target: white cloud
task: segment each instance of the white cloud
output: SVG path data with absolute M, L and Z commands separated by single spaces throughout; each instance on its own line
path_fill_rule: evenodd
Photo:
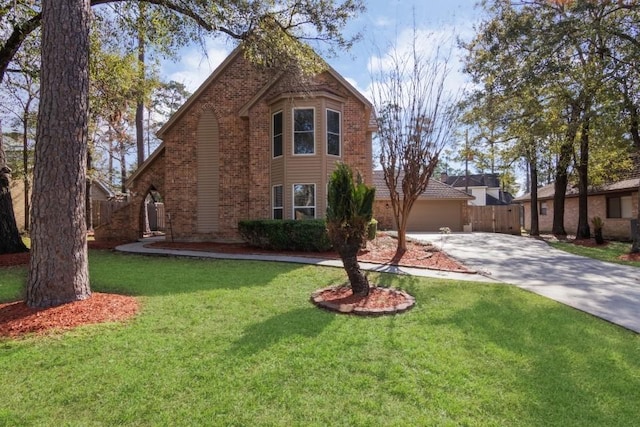
M 165 67 L 164 74 L 168 80 L 174 80 L 183 83 L 187 87 L 190 92 L 194 92 L 224 60 L 228 56 L 232 49 L 228 44 L 218 39 L 214 39 L 206 44 L 206 56 L 201 47 L 193 46 L 188 47 L 182 54 L 178 63 Z

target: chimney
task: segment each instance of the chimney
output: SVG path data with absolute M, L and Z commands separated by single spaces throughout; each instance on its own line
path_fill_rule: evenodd
M 448 178 L 448 174 L 446 172 L 442 172 L 440 176 L 440 180 L 442 183 L 446 183 L 446 182 Z

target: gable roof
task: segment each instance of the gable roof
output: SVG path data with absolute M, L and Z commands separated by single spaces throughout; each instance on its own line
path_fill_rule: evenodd
M 589 188 L 588 195 L 598 195 L 610 193 L 630 191 L 637 191 L 640 184 L 640 178 L 631 178 L 599 186 L 593 186 Z M 537 192 L 538 200 L 544 200 L 553 199 L 555 192 L 554 182 L 539 188 Z M 567 197 L 579 197 L 579 192 L 578 187 L 574 185 L 568 185 L 565 195 Z M 531 192 L 514 199 L 515 202 L 526 202 L 531 200 Z
M 130 187 L 138 176 L 152 164 L 159 155 L 165 151 L 165 145 L 163 141 L 151 154 L 133 173 L 129 175 L 125 182 L 125 187 Z
M 441 182 L 432 178 L 429 181 L 426 189 L 419 198 L 419 200 L 473 200 L 475 197 L 442 182 Z M 376 189 L 376 199 L 390 199 L 390 193 L 388 188 L 384 179 L 384 174 L 382 170 L 373 170 L 373 184 Z M 399 178 L 400 182 L 402 178 L 402 173 Z M 400 187 L 399 191 L 402 195 L 402 190 Z
M 223 72 L 238 56 L 242 54 L 242 46 L 240 45 L 233 50 L 227 57 L 212 73 L 188 99 L 169 119 L 160 129 L 156 135 L 161 139 L 166 132 L 188 111 L 190 107 L 200 96 Z M 368 126 L 370 131 L 376 131 L 377 125 L 373 111 L 373 107 L 370 101 L 343 77 L 330 66 L 326 64 L 326 71 L 351 93 L 358 100 L 364 105 L 372 111 Z M 242 117 L 248 115 L 248 110 L 263 97 L 273 85 L 279 81 L 285 72 L 281 71 L 276 74 L 242 107 L 238 113 Z
M 474 174 L 458 176 L 447 176 L 444 182 L 449 185 L 456 188 L 467 187 L 477 187 L 500 188 L 500 179 L 498 173 L 489 173 L 487 174 L 483 173 L 481 174 Z

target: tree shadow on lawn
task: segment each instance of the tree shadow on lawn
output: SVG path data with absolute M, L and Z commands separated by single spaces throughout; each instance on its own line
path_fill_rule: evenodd
M 335 314 L 329 313 L 312 306 L 292 310 L 273 316 L 261 322 L 255 323 L 247 327 L 241 337 L 233 343 L 228 352 L 233 356 L 250 356 L 267 349 L 280 342 L 298 336 L 306 338 L 314 338 L 321 334 L 326 327 L 334 320 Z
M 453 324 L 467 337 L 461 341 L 468 345 L 468 351 L 488 360 L 488 366 L 482 367 L 491 371 L 488 375 L 511 379 L 507 384 L 518 388 L 512 391 L 524 397 L 518 399 L 523 409 L 529 411 L 530 420 L 524 412 L 520 421 L 524 424 L 552 425 L 571 420 L 576 425 L 623 425 L 638 417 L 637 402 L 640 395 L 630 396 L 628 390 L 640 390 L 640 360 L 637 355 L 638 341 L 636 335 L 629 339 L 622 335 L 632 333 L 614 325 L 591 323 L 600 321 L 586 314 L 551 301 L 539 303 L 514 299 L 512 295 L 497 294 L 490 300 L 482 300 L 448 318 L 441 319 L 440 324 Z M 513 363 L 493 365 L 492 351 L 513 359 Z M 568 402 L 574 403 L 574 408 L 564 406 Z
M 151 257 L 136 255 L 111 254 L 108 258 L 92 259 L 90 265 L 91 289 L 103 292 L 111 292 L 142 296 L 157 296 L 197 292 L 209 290 L 235 290 L 246 288 L 267 286 L 278 277 L 306 267 L 305 265 L 273 262 L 203 259 L 194 259 L 159 257 Z

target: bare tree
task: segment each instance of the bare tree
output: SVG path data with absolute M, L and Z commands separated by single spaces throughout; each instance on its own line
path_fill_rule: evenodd
M 389 189 L 393 213 L 398 233 L 398 243 L 396 258 L 400 258 L 406 250 L 406 233 L 409 216 L 414 203 L 425 190 L 437 164 L 441 151 L 453 138 L 457 117 L 457 97 L 446 90 L 446 82 L 451 70 L 451 49 L 442 51 L 443 43 L 431 34 L 419 34 L 414 27 L 411 42 L 405 52 L 394 46 L 387 55 L 379 59 L 378 70 L 373 76 L 372 96 L 377 111 L 379 152 L 379 160 L 383 170 L 385 182 Z M 418 47 L 434 48 L 427 53 Z

